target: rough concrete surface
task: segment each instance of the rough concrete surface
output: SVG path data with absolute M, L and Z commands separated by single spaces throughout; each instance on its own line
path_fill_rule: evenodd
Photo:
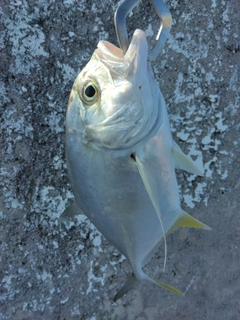
M 69 223 L 59 224 L 58 217 L 71 202 L 73 197 L 67 173 L 64 149 L 64 132 L 66 107 L 71 87 L 76 76 L 89 59 L 99 40 L 103 38 L 117 45 L 113 22 L 113 15 L 119 2 L 113 0 L 91 1 L 85 0 L 0 0 L 0 112 L 1 116 L 0 147 L 1 156 L 0 179 L 0 243 L 1 247 L 0 266 L 0 319 L 81 319 L 96 320 L 122 319 L 153 320 L 212 319 L 235 320 L 240 319 L 240 116 L 239 80 L 240 52 L 239 28 L 240 0 L 191 0 L 167 0 L 173 19 L 173 25 L 170 36 L 163 50 L 152 66 L 167 104 L 174 137 L 184 151 L 194 158 L 204 162 L 205 176 L 199 177 L 178 171 L 182 207 L 190 214 L 212 227 L 212 231 L 185 229 L 178 230 L 167 237 L 168 252 L 166 272 L 162 272 L 164 251 L 162 246 L 147 267 L 147 273 L 182 290 L 186 296 L 180 297 L 149 283 L 142 283 L 114 304 L 113 297 L 123 284 L 131 271 L 127 262 L 108 241 L 103 238 L 86 217 L 80 215 Z M 146 0 L 134 9 L 128 20 L 128 28 L 131 33 L 138 27 L 145 30 L 150 38 L 156 31 L 159 23 L 156 14 Z

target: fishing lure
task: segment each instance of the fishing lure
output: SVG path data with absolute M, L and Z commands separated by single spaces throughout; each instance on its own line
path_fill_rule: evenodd
M 154 50 L 149 53 L 145 32 L 136 29 L 129 46 L 125 27 L 117 28 L 123 25 L 121 12 L 126 12 L 131 9 L 134 1 L 129 2 L 125 1 L 116 13 L 115 21 L 119 42 L 122 49 L 118 48 L 106 41 L 100 41 L 89 62 L 76 78 L 70 95 L 66 120 L 66 152 L 69 174 L 75 198 L 75 202 L 64 212 L 63 217 L 73 213 L 84 212 L 96 227 L 128 260 L 134 273 L 115 297 L 115 301 L 131 289 L 137 280 L 147 280 L 181 295 L 179 290 L 149 277 L 142 269 L 152 257 L 162 240 L 165 244 L 165 265 L 166 259 L 166 234 L 180 227 L 210 228 L 185 212 L 181 208 L 175 171 L 176 167 L 201 176 L 202 172 L 190 158 L 186 156 L 172 138 L 168 117 L 163 97 L 154 79 L 150 63 L 164 43 L 165 39 L 158 40 Z M 171 16 L 163 1 L 152 1 L 162 5 L 155 10 L 162 10 L 162 29 L 168 32 L 171 24 Z

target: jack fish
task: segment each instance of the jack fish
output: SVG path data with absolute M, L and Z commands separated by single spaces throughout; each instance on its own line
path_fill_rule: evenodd
M 150 63 L 147 58 L 148 52 L 148 46 L 145 34 L 142 30 L 136 30 L 125 56 L 121 50 L 107 41 L 100 41 L 89 62 L 76 78 L 70 95 L 66 120 L 66 154 L 69 174 L 75 198 L 75 202 L 63 213 L 63 217 L 80 212 L 84 212 L 96 227 L 128 260 L 133 270 L 133 275 L 114 298 L 116 300 L 131 289 L 137 280 L 147 280 L 181 295 L 179 290 L 150 277 L 141 269 L 148 263 L 163 239 L 165 244 L 165 263 L 166 259 L 166 234 L 179 227 L 210 228 L 186 213 L 181 208 L 175 171 L 176 167 L 201 176 L 203 171 L 187 156 L 183 153 L 178 145 L 172 139 L 168 117 L 163 97 L 154 78 Z

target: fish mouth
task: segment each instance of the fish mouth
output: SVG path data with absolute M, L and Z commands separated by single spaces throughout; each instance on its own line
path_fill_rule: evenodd
M 148 46 L 146 36 L 143 30 L 137 29 L 134 33 L 131 42 L 127 51 L 125 55 L 121 49 L 112 44 L 107 41 L 102 40 L 98 43 L 98 47 L 95 52 L 98 57 L 103 64 L 109 69 L 110 73 L 114 73 L 126 78 L 131 71 L 134 64 L 137 68 L 136 64 L 143 64 L 143 63 L 147 64 Z
M 135 52 L 138 51 L 146 51 L 148 50 L 143 50 L 143 47 L 148 47 L 145 32 L 139 29 L 136 29 L 133 35 L 131 42 L 127 51 L 125 55 L 124 55 L 122 50 L 114 45 L 107 41 L 101 40 L 98 44 L 98 52 L 99 56 L 101 51 L 102 57 L 106 59 L 106 58 L 112 60 L 120 60 L 120 61 L 125 58 L 125 59 L 132 55 L 133 51 Z
M 122 50 L 114 45 L 107 41 L 102 40 L 98 43 L 98 47 L 97 51 L 98 55 L 99 56 L 104 60 L 108 59 L 114 61 L 122 60 L 124 59 L 124 55 Z
M 148 53 L 148 45 L 145 32 L 139 29 L 136 29 L 133 35 L 131 42 L 127 51 L 124 57 L 128 59 L 134 56 L 136 52 L 141 57 L 139 57 L 142 61 L 146 61 L 147 63 Z

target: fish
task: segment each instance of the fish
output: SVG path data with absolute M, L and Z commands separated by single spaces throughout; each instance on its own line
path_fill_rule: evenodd
M 134 33 L 127 51 L 124 55 L 121 49 L 104 40 L 100 41 L 90 60 L 77 77 L 74 83 L 70 94 L 66 117 L 66 156 L 69 176 L 75 200 L 65 211 L 62 215 L 62 219 L 83 212 L 101 233 L 107 239 L 126 257 L 132 269 L 132 274 L 114 298 L 114 302 L 135 286 L 136 282 L 146 280 L 165 288 L 175 293 L 182 295 L 181 291 L 169 285 L 150 277 L 143 271 L 143 267 L 149 262 L 163 240 L 165 250 L 164 267 L 167 253 L 166 236 L 171 232 L 180 227 L 191 227 L 211 230 L 207 225 L 192 217 L 181 208 L 175 169 L 181 169 L 200 176 L 204 175 L 202 168 L 183 152 L 172 137 L 166 106 L 161 92 L 154 78 L 151 64 L 148 60 L 148 44 L 144 31 L 137 29 Z

